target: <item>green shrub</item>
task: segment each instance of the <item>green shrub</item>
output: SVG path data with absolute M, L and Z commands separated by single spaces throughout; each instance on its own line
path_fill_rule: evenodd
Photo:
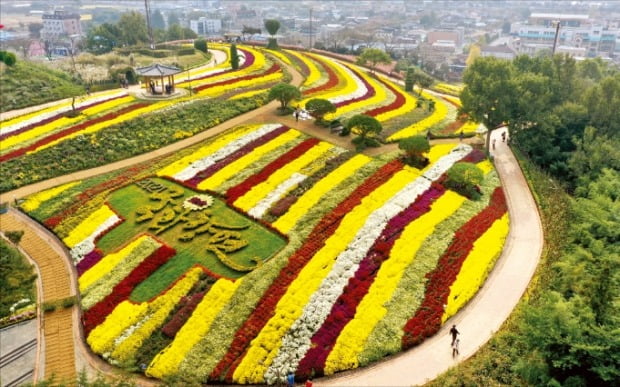
M 194 48 L 205 53 L 209 52 L 208 51 L 208 48 L 207 41 L 204 39 L 198 39 L 194 41 Z
M 458 162 L 451 167 L 447 172 L 447 178 L 444 184 L 449 188 L 471 199 L 476 199 L 480 198 L 480 191 L 478 187 L 484 178 L 484 172 L 473 163 L 463 162 Z
M 21 240 L 24 234 L 24 230 L 20 230 L 16 231 L 9 231 L 5 232 L 6 237 L 10 240 L 13 244 L 18 245 Z

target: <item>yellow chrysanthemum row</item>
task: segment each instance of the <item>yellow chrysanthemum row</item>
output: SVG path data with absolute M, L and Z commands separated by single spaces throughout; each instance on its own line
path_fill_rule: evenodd
M 61 193 L 71 188 L 76 185 L 81 183 L 81 181 L 76 181 L 69 183 L 65 184 L 37 193 L 28 197 L 21 205 L 22 209 L 27 212 L 35 211 L 42 203 L 51 199 L 55 197 Z
M 397 132 L 388 138 L 388 141 L 393 141 L 419 134 L 427 130 L 431 127 L 442 122 L 446 117 L 448 110 L 446 104 L 429 94 L 425 94 L 423 93 L 426 98 L 435 101 L 435 110 L 430 116 L 407 127 Z
M 106 355 L 111 354 L 112 358 L 119 360 L 125 360 L 134 355 L 143 340 L 150 336 L 153 331 L 163 323 L 166 317 L 179 301 L 194 285 L 203 270 L 199 268 L 193 268 L 170 289 L 150 302 L 144 302 L 135 304 L 127 300 L 120 303 L 106 318 L 103 323 L 94 328 L 88 336 L 87 341 L 93 351 L 99 354 Z M 125 332 L 128 337 L 121 337 Z
M 480 287 L 486 278 L 493 264 L 500 254 L 503 248 L 504 242 L 509 230 L 509 219 L 507 213 L 499 219 L 495 221 L 492 225 L 479 239 L 474 242 L 474 246 L 465 260 L 456 279 L 450 288 L 450 292 L 446 308 L 442 317 L 442 323 L 455 314 L 464 305 L 470 300 Z
M 291 129 L 272 140 L 256 148 L 252 151 L 221 169 L 197 185 L 197 188 L 201 190 L 214 190 L 240 171 L 255 163 L 268 153 L 298 138 L 302 134 L 299 131 Z
M 345 216 L 337 230 L 326 242 L 323 248 L 316 253 L 312 259 L 301 271 L 298 276 L 291 284 L 277 305 L 273 316 L 252 342 L 245 356 L 237 368 L 233 376 L 233 380 L 238 383 L 261 383 L 265 372 L 271 364 L 281 345 L 281 340 L 284 334 L 289 331 L 292 325 L 299 317 L 304 309 L 298 305 L 306 305 L 312 295 L 318 288 L 327 274 L 331 271 L 337 256 L 345 249 L 355 235 L 355 231 L 364 225 L 369 215 L 380 207 L 395 194 L 416 177 L 411 171 L 403 170 L 394 175 L 390 180 L 364 198 L 361 203 Z
M 341 331 L 334 347 L 327 358 L 324 371 L 328 375 L 344 369 L 359 367 L 358 357 L 365 347 L 368 338 L 375 327 L 384 317 L 387 311 L 385 306 L 392 297 L 404 273 L 405 268 L 409 266 L 415 257 L 418 250 L 426 238 L 434 232 L 436 226 L 456 211 L 466 199 L 452 191 L 448 191 L 434 202 L 429 212 L 407 225 L 399 239 L 395 243 L 390 254 L 390 258 L 382 264 L 375 280 L 357 308 L 355 316 Z
M 157 176 L 167 176 L 172 177 L 174 176 L 188 167 L 194 162 L 210 155 L 230 142 L 247 134 L 258 129 L 261 125 L 255 124 L 240 127 L 232 131 L 219 136 L 208 144 L 200 148 L 191 154 L 181 158 L 157 171 Z
M 321 72 L 314 61 L 309 58 L 308 56 L 297 51 L 291 50 L 286 50 L 286 52 L 296 57 L 302 61 L 307 67 L 309 71 L 309 74 L 303 83 L 300 88 L 302 90 L 316 86 L 320 83 L 321 79 L 327 79 Z
M 213 322 L 224 306 L 226 305 L 241 283 L 242 279 L 234 281 L 222 278 L 215 283 L 204 297 L 190 317 L 177 334 L 171 344 L 157 354 L 150 364 L 146 371 L 146 375 L 161 379 L 175 374 L 188 353 L 201 339 L 209 330 Z
M 357 170 L 372 160 L 365 155 L 356 155 L 333 171 L 314 185 L 307 191 L 290 207 L 291 208 L 272 225 L 283 233 L 288 233 L 301 217 L 305 215 L 321 198 L 324 195 L 350 176 L 354 174 Z
M 131 96 L 127 96 L 122 98 L 118 98 L 92 107 L 84 110 L 82 115 L 73 118 L 63 117 L 46 124 L 42 125 L 36 127 L 16 135 L 3 139 L 2 150 L 8 150 L 16 145 L 24 146 L 42 136 L 50 134 L 55 131 L 81 121 L 86 117 L 99 114 L 135 100 L 135 98 Z
M 233 204 L 242 210 L 247 211 L 253 207 L 276 187 L 290 176 L 315 160 L 334 147 L 330 144 L 325 142 L 321 142 L 307 151 L 301 156 L 290 162 L 275 172 L 265 181 L 253 187 L 244 195 L 238 198 Z
M 72 248 L 79 243 L 91 235 L 105 221 L 111 217 L 116 215 L 107 205 L 103 205 L 92 213 L 70 232 L 68 236 L 62 239 L 66 246 Z

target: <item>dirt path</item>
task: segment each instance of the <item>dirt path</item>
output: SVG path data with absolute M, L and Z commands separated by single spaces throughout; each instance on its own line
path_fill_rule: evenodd
M 486 282 L 471 302 L 445 325 L 436 335 L 410 351 L 396 355 L 364 369 L 349 371 L 332 377 L 315 380 L 315 385 L 362 386 L 394 386 L 420 384 L 432 379 L 456 364 L 474 354 L 501 326 L 525 291 L 537 265 L 542 250 L 543 236 L 536 205 L 517 163 L 508 147 L 498 139 L 498 146 L 494 153 L 496 166 L 506 193 L 511 223 L 510 230 L 503 253 Z M 64 183 L 100 174 L 169 154 L 213 136 L 237 125 L 246 123 L 279 122 L 348 149 L 353 148 L 349 138 L 329 133 L 328 129 L 317 128 L 311 121 L 295 121 L 292 116 L 281 117 L 275 114 L 278 102 L 274 102 L 234 118 L 204 132 L 152 152 L 97 168 L 79 172 L 38 183 L 3 194 L 0 201 L 18 198 Z M 94 368 L 103 372 L 114 372 L 113 368 L 101 361 L 87 350 L 82 337 L 76 333 L 75 345 L 88 359 L 88 363 Z M 57 278 L 76 283 L 75 271 L 69 267 L 67 254 L 63 257 L 54 258 L 54 268 L 59 271 Z M 450 343 L 447 330 L 454 322 L 461 332 L 461 355 L 455 359 L 451 358 Z M 82 332 L 71 325 L 60 325 L 62 317 L 59 312 L 58 325 L 45 326 L 51 337 L 62 334 L 64 347 L 73 331 Z M 45 243 L 33 244 L 32 257 L 47 255 Z M 289 66 L 285 66 L 293 76 L 292 84 L 301 85 L 301 75 Z M 394 144 L 387 147 L 367 151 L 372 155 L 394 149 Z M 46 352 L 46 358 L 56 361 L 55 352 Z M 24 230 L 36 222 L 29 220 L 29 226 L 22 225 Z M 1 229 L 5 230 L 5 223 L 2 217 Z M 63 367 L 59 362 L 53 363 L 55 367 Z

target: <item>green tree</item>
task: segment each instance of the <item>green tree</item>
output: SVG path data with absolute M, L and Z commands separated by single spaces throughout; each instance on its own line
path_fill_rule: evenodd
M 430 144 L 428 140 L 425 136 L 417 135 L 411 137 L 405 138 L 399 141 L 398 147 L 405 152 L 405 158 L 408 163 L 418 168 L 426 166 L 428 164 L 428 160 L 423 154 L 430 151 Z
M 256 35 L 254 34 L 259 34 L 262 32 L 260 28 L 257 28 L 249 26 L 243 25 L 242 34 L 244 36 L 244 40 L 247 40 L 249 36 Z
M 187 27 L 183 27 L 182 30 L 182 34 L 183 32 L 184 39 L 194 39 L 198 38 L 198 36 L 192 29 Z
M 87 33 L 86 44 L 87 50 L 95 54 L 103 54 L 112 51 L 113 48 L 118 46 L 119 38 L 121 36 L 121 32 L 116 24 L 104 23 L 93 28 Z
M 179 16 L 176 12 L 171 12 L 168 17 L 168 25 L 181 24 Z
M 154 29 L 160 29 L 165 30 L 166 28 L 166 24 L 163 16 L 160 10 L 158 9 L 151 13 L 151 17 L 150 19 L 151 23 L 151 27 Z
M 275 37 L 280 27 L 280 23 L 278 20 L 272 19 L 267 19 L 264 21 L 264 25 L 266 29 L 271 36 L 269 39 L 267 47 L 269 49 L 278 49 L 277 39 Z
M 139 11 L 131 11 L 122 14 L 117 26 L 120 33 L 120 41 L 124 44 L 131 46 L 147 43 L 149 41 L 145 18 Z
M 317 123 L 322 123 L 325 115 L 331 113 L 336 113 L 337 107 L 333 103 L 326 99 L 315 98 L 308 101 L 305 106 L 306 110 L 316 119 Z
M 168 41 L 172 41 L 181 40 L 185 38 L 183 32 L 183 30 L 179 24 L 171 24 L 166 33 L 166 36 Z
M 236 44 L 233 43 L 230 48 L 230 58 L 231 66 L 234 70 L 239 68 L 239 57 L 237 49 Z
M 301 94 L 300 90 L 296 87 L 292 85 L 285 83 L 279 83 L 271 88 L 269 92 L 269 98 L 278 100 L 281 103 L 280 110 L 286 110 L 287 106 L 292 100 L 301 98 Z
M 483 123 L 488 129 L 486 145 L 489 150 L 491 132 L 504 123 L 509 123 L 514 106 L 519 97 L 515 93 L 515 82 L 513 76 L 513 69 L 510 62 L 492 57 L 484 57 L 479 59 L 466 69 L 463 78 L 465 86 L 460 96 L 462 104 L 461 112 L 466 114 L 475 121 Z
M 407 70 L 405 81 L 405 91 L 411 92 L 413 91 L 414 81 L 415 83 L 414 77 L 415 69 L 412 67 L 408 67 Z
M 376 118 L 363 114 L 357 114 L 347 121 L 346 125 L 347 131 L 359 135 L 353 141 L 359 151 L 369 146 L 376 147 L 380 145 L 376 138 L 380 134 L 383 129 L 382 125 Z
M 374 48 L 367 48 L 362 51 L 361 55 L 357 58 L 357 63 L 363 66 L 371 65 L 370 66 L 373 73 L 376 69 L 377 64 L 390 64 L 392 61 L 391 57 L 385 52 L 382 50 Z
M 572 172 L 578 179 L 578 185 L 583 186 L 599 177 L 603 168 L 610 168 L 620 170 L 620 139 L 616 136 L 609 136 L 601 135 L 596 128 L 590 126 L 585 129 L 583 136 L 575 139 L 576 150 L 570 154 L 570 158 L 568 162 Z
M 484 178 L 484 172 L 473 163 L 465 162 L 457 162 L 446 173 L 447 177 L 445 184 L 447 187 L 470 198 L 475 199 L 479 198 L 480 194 L 478 186 Z
M 208 51 L 208 45 L 206 40 L 204 39 L 196 39 L 194 42 L 194 48 L 205 53 L 209 52 Z
M 43 28 L 43 24 L 41 23 L 29 23 L 28 26 L 29 33 L 29 37 L 34 39 L 38 39 L 41 37 L 40 32 Z
M 617 136 L 620 131 L 620 72 L 613 76 L 609 76 L 604 78 L 597 84 L 585 93 L 583 99 L 590 116 L 590 125 L 595 126 L 601 134 Z
M 15 54 L 10 52 L 4 51 L 0 51 L 0 62 L 4 63 L 8 66 L 14 66 L 17 60 Z

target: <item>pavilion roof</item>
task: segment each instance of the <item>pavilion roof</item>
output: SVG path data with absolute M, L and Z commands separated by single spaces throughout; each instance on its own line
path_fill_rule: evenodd
M 174 75 L 183 71 L 181 69 L 173 66 L 168 66 L 160 64 L 152 64 L 152 65 L 144 67 L 137 68 L 136 71 L 137 74 L 143 76 L 152 76 L 150 77 L 158 76 L 156 77 L 163 76 Z

